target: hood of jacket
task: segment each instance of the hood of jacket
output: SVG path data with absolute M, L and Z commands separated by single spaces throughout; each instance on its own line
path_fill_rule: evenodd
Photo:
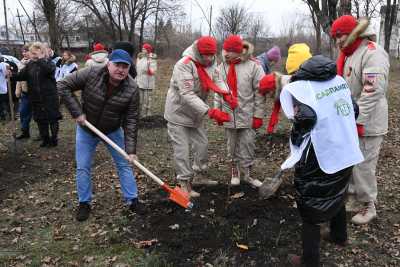
M 240 58 L 242 62 L 246 61 L 253 57 L 254 50 L 254 46 L 249 42 L 247 41 L 243 41 L 243 49 L 241 55 L 240 53 Z M 227 52 L 224 50 L 222 50 L 222 59 L 226 64 L 226 61 L 225 56 Z
M 108 56 L 108 52 L 104 50 L 99 50 L 101 51 L 95 51 L 91 53 L 90 54 L 91 59 L 96 62 L 99 63 L 103 63 L 107 60 Z
M 329 80 L 335 77 L 337 73 L 336 63 L 330 59 L 326 57 L 321 55 L 317 55 L 312 57 L 301 65 L 299 70 L 292 76 L 291 80 L 292 82 L 300 80 L 323 81 Z
M 375 42 L 376 40 L 376 34 L 370 24 L 370 21 L 366 18 L 360 18 L 357 25 L 349 35 L 346 41 L 343 46 L 346 47 L 353 43 L 358 37 L 366 39 L 368 39 Z
M 137 58 L 139 59 L 143 59 L 141 58 L 147 57 L 153 59 L 157 59 L 157 55 L 155 53 L 151 53 L 147 54 L 149 53 L 140 52 L 139 54 L 138 52 Z

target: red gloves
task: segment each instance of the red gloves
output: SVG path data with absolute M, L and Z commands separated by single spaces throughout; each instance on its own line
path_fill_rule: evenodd
M 359 137 L 363 137 L 365 134 L 365 130 L 364 126 L 360 124 L 356 124 L 357 128 L 357 132 Z
M 155 74 L 154 73 L 150 68 L 147 70 L 147 74 L 151 76 Z
M 268 92 L 271 92 L 275 90 L 276 88 L 276 84 L 275 79 L 276 81 L 275 74 L 273 73 L 271 74 L 266 75 L 260 80 L 259 89 L 259 93 L 263 95 L 264 95 Z
M 234 110 L 238 105 L 237 97 L 236 99 L 230 94 L 225 94 L 223 97 L 224 101 L 228 103 L 232 110 Z
M 212 108 L 214 109 L 209 109 L 208 114 L 208 116 L 216 121 L 218 125 L 223 125 L 224 122 L 228 122 L 230 121 L 230 117 L 228 113 L 222 111 L 216 108 Z
M 261 127 L 263 123 L 263 120 L 261 118 L 253 117 L 252 127 L 253 129 L 257 129 Z

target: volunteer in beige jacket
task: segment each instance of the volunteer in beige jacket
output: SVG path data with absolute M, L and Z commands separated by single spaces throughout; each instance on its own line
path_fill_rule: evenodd
M 207 164 L 208 158 L 207 154 L 208 142 L 206 131 L 204 124 L 204 119 L 207 114 L 219 124 L 230 120 L 228 114 L 216 109 L 210 109 L 207 103 L 207 99 L 210 89 L 211 91 L 228 94 L 228 90 L 222 80 L 216 65 L 216 60 L 217 44 L 215 38 L 204 36 L 195 41 L 192 45 L 183 52 L 183 57 L 176 63 L 174 67 L 166 100 L 164 117 L 168 122 L 168 134 L 170 138 L 174 153 L 175 169 L 178 181 L 183 190 L 187 191 L 191 197 L 196 197 L 200 195 L 191 188 L 194 175 L 194 171 L 203 172 L 207 171 Z M 190 159 L 190 149 L 192 149 L 194 159 L 193 168 Z M 203 179 L 204 183 L 211 184 L 215 184 L 215 181 L 207 180 Z
M 235 35 L 231 35 L 224 41 L 222 54 L 223 56 L 223 62 L 219 65 L 219 69 L 230 90 L 231 95 L 223 97 L 219 95 L 215 95 L 215 107 L 223 110 L 229 114 L 232 119 L 224 124 L 227 141 L 228 155 L 232 163 L 231 168 L 231 185 L 240 185 L 240 172 L 244 175 L 243 180 L 256 187 L 261 185 L 260 181 L 251 177 L 251 170 L 255 157 L 255 130 L 262 126 L 262 119 L 264 115 L 265 101 L 265 97 L 259 93 L 259 82 L 264 75 L 264 71 L 258 61 L 252 57 L 253 47 L 250 43 L 243 41 L 240 36 Z
M 142 52 L 138 54 L 136 69 L 137 67 L 137 75 L 136 80 L 139 87 L 140 93 L 140 99 L 141 109 L 140 113 L 141 117 L 146 117 L 151 115 L 151 98 L 152 90 L 155 89 L 155 77 L 157 69 L 157 56 L 153 52 L 153 47 L 149 44 L 145 43 L 142 47 Z
M 358 212 L 352 219 L 352 222 L 356 224 L 365 224 L 369 222 L 378 215 L 376 213 L 375 203 L 377 199 L 377 181 L 375 173 L 380 149 L 384 136 L 388 130 L 388 106 L 386 94 L 387 93 L 389 77 L 389 61 L 388 56 L 382 47 L 375 43 L 375 34 L 371 31 L 368 20 L 364 19 L 357 21 L 354 17 L 347 15 L 339 18 L 332 23 L 331 34 L 340 49 L 340 53 L 337 62 L 338 74 L 343 76 L 346 80 L 359 107 L 359 115 L 357 121 L 357 126 L 360 142 L 360 147 L 365 159 L 364 162 L 355 166 L 353 172 L 353 178 L 350 185 L 349 192 L 353 201 L 349 207 L 354 210 L 356 208 Z M 356 207 L 356 203 L 363 205 L 360 209 Z

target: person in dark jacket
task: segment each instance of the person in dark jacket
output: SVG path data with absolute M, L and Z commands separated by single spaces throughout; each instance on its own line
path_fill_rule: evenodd
M 357 130 L 355 121 L 356 111 L 349 87 L 343 78 L 336 75 L 336 64 L 328 58 L 319 55 L 310 58 L 294 55 L 307 50 L 295 44 L 293 48 L 296 52 L 288 55 L 295 57 L 295 61 L 300 58 L 307 61 L 299 62 L 289 84 L 284 87 L 280 95 L 280 99 L 284 113 L 293 123 L 290 139 L 291 155 L 282 165 L 282 169 L 295 167 L 294 182 L 297 193 L 296 203 L 303 222 L 302 229 L 303 256 L 289 255 L 289 261 L 294 266 L 300 266 L 304 265 L 308 267 L 320 266 L 320 224 L 330 222 L 330 234 L 328 238 L 331 242 L 344 246 L 347 240 L 346 212 L 344 203 L 353 167 L 364 159 L 358 145 Z
M 13 80 L 20 81 L 27 81 L 28 87 L 29 89 L 28 96 L 32 106 L 33 117 L 38 126 L 42 142 L 40 146 L 43 147 L 50 147 L 57 146 L 58 142 L 59 121 L 62 117 L 62 116 L 59 110 L 59 102 L 55 78 L 55 73 L 56 65 L 48 58 L 46 58 L 46 49 L 42 43 L 37 42 L 32 44 L 29 49 L 30 53 L 30 60 L 25 67 L 17 74 L 13 76 Z M 51 137 L 49 132 L 50 127 Z
M 86 120 L 92 124 L 105 134 L 120 147 L 125 149 L 131 161 L 136 160 L 136 150 L 139 110 L 139 92 L 136 83 L 128 74 L 132 59 L 128 53 L 120 49 L 115 49 L 109 57 L 109 61 L 105 67 L 88 67 L 73 73 L 58 82 L 58 89 L 62 100 L 77 123 L 76 138 L 76 156 L 77 168 L 76 179 L 79 203 L 76 219 L 82 221 L 88 219 L 91 210 L 90 203 L 92 198 L 91 175 L 91 164 L 96 147 L 100 140 L 97 136 L 84 126 Z M 107 146 L 116 165 L 121 185 L 122 192 L 126 202 L 129 206 L 130 210 L 138 213 L 142 212 L 138 200 L 137 186 L 134 174 L 128 161 L 110 146 Z M 79 102 L 74 93 L 74 91 L 82 90 L 82 103 Z

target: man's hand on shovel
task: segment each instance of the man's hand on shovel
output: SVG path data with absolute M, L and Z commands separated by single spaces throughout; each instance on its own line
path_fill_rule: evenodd
M 138 161 L 138 158 L 136 154 L 129 154 L 128 157 L 129 157 L 128 161 L 132 163 L 134 163 L 134 161 Z

